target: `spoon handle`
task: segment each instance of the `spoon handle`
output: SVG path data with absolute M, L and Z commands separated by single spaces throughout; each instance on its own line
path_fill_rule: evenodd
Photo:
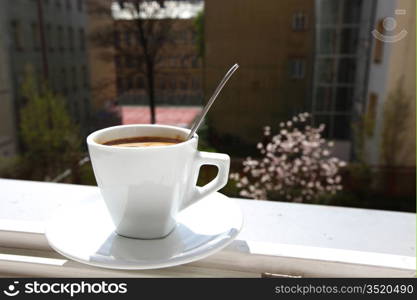
M 229 70 L 223 78 L 219 84 L 200 115 L 194 123 L 191 129 L 191 131 L 187 138 L 187 140 L 192 138 L 200 126 L 205 116 L 209 110 L 219 94 L 222 89 L 226 83 L 232 75 L 238 68 L 239 66 L 238 64 L 234 64 Z

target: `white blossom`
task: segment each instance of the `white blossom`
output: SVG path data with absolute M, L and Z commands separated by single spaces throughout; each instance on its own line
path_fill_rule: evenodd
M 266 199 L 269 193 L 273 191 L 283 196 L 286 200 L 297 202 L 310 201 L 322 194 L 333 194 L 342 189 L 342 179 L 339 173 L 339 168 L 347 166 L 345 162 L 331 156 L 330 148 L 334 146 L 334 142 L 327 142 L 321 135 L 325 127 L 322 123 L 318 128 L 307 125 L 307 119 L 311 116 L 307 113 L 301 113 L 290 120 L 279 124 L 279 133 L 271 136 L 271 129 L 268 125 L 264 127 L 264 136 L 267 142 L 257 144 L 261 157 L 256 159 L 249 157 L 244 160 L 242 173 L 235 173 L 230 175 L 231 179 L 235 180 L 241 196 L 256 199 Z

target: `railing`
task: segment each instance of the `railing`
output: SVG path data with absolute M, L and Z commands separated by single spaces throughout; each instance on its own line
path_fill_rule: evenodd
M 243 230 L 232 244 L 223 250 L 207 258 L 180 266 L 155 270 L 133 271 L 103 269 L 84 265 L 68 259 L 53 251 L 49 246 L 44 235 L 44 225 L 55 209 L 72 201 L 81 200 L 100 193 L 97 187 L 52 183 L 0 179 L 0 276 L 108 277 L 286 277 L 290 276 L 303 277 L 414 277 L 416 273 L 415 247 L 416 243 L 416 214 L 396 212 L 301 204 L 236 199 L 245 217 Z
M 71 175 L 72 171 L 71 169 L 66 169 L 65 171 L 61 173 L 53 179 L 52 178 L 51 182 L 60 182 L 66 178 Z M 90 158 L 87 156 L 86 156 L 78 162 L 78 166 L 81 167 L 85 164 L 85 163 L 90 162 Z

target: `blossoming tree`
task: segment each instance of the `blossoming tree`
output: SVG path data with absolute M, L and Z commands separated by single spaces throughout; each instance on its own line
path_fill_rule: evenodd
M 306 125 L 310 115 L 306 113 L 301 113 L 289 121 L 281 123 L 279 131 L 276 135 L 271 135 L 271 128 L 268 126 L 264 128 L 264 141 L 257 144 L 261 156 L 256 159 L 249 157 L 243 162 L 243 171 L 239 173 L 233 173 L 229 176 L 237 182 L 236 186 L 240 189 L 240 196 L 256 199 L 266 199 L 278 195 L 288 201 L 299 202 L 309 202 L 320 196 L 333 194 L 342 189 L 341 178 L 339 171 L 340 167 L 344 167 L 347 163 L 331 156 L 330 149 L 334 146 L 332 142 L 328 142 L 321 136 L 325 127 L 322 123 L 318 128 Z

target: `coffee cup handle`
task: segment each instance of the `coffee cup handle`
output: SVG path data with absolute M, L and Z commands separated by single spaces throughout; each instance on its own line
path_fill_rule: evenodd
M 230 162 L 230 157 L 226 154 L 206 152 L 197 152 L 193 168 L 193 173 L 192 177 L 193 187 L 189 197 L 184 202 L 181 209 L 183 209 L 200 200 L 206 196 L 223 188 L 227 183 L 229 174 Z M 205 165 L 212 165 L 218 167 L 218 173 L 216 177 L 211 181 L 205 185 L 201 187 L 197 186 L 197 181 L 201 166 Z

